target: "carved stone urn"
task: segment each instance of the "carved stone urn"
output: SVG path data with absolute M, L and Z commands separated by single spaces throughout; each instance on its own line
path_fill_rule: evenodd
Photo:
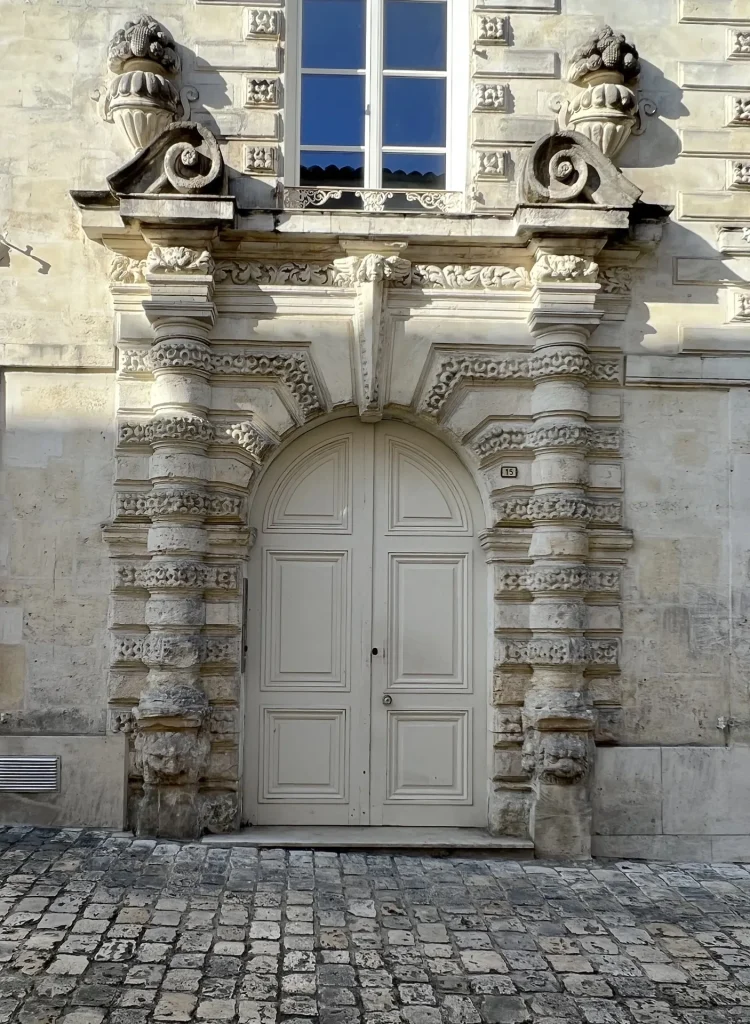
M 561 127 L 576 131 L 589 139 L 611 160 L 622 149 L 638 121 L 638 100 L 628 84 L 638 77 L 640 70 L 637 50 L 621 35 L 615 34 L 609 26 L 605 26 L 574 52 L 568 75 L 568 80 L 582 87 L 583 91 L 560 109 Z
M 105 101 L 105 119 L 116 123 L 133 147 L 139 152 L 150 144 L 176 116 L 180 100 L 176 88 L 168 76 L 174 76 L 180 71 L 180 62 L 172 36 L 163 26 L 145 13 L 135 21 L 129 22 L 113 36 L 109 46 L 108 66 L 117 75 L 110 84 Z

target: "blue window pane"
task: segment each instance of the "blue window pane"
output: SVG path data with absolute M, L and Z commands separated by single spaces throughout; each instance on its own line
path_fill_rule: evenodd
M 444 79 L 428 79 L 384 77 L 384 131 L 383 142 L 385 146 L 442 147 L 446 142 L 446 83 Z
M 362 153 L 350 153 L 315 151 L 302 151 L 300 155 L 300 186 L 362 187 L 364 180 L 364 162 Z
M 302 68 L 364 69 L 365 29 L 365 0 L 303 0 L 302 40 Z
M 394 154 L 384 153 L 383 158 L 383 174 L 382 183 L 384 188 L 411 189 L 445 189 L 446 159 L 444 155 L 421 154 Z
M 445 70 L 447 66 L 446 21 L 446 2 L 416 2 L 412 0 L 387 0 L 385 12 L 385 69 L 431 70 Z
M 352 75 L 302 75 L 302 88 L 301 144 L 324 148 L 328 146 L 358 146 L 364 144 L 364 76 Z

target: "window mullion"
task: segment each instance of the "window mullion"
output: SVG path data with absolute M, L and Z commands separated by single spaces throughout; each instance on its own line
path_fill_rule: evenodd
M 365 153 L 365 188 L 381 188 L 382 172 L 382 124 L 383 120 L 382 101 L 383 92 L 382 83 L 384 40 L 384 0 L 367 0 L 366 86 Z

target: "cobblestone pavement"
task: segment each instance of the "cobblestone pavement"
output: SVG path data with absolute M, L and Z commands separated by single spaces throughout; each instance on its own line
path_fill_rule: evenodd
M 245 1024 L 398 1024 L 549 1024 L 631 1022 L 646 1024 L 750 1022 L 750 872 L 741 866 L 626 862 L 562 865 L 489 859 L 431 858 L 214 847 L 121 838 L 98 832 L 0 828 L 0 1022 L 87 1024 L 163 1021 L 236 1021 Z

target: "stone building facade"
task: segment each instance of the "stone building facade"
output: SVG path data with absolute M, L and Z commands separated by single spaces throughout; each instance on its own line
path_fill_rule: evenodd
M 479 825 L 541 855 L 750 860 L 750 628 L 748 624 L 750 436 L 750 0 L 672 0 L 662 3 L 564 0 L 159 0 L 145 15 L 115 3 L 5 3 L 0 248 L 2 406 L 0 504 L 0 821 L 129 827 L 141 834 L 187 837 L 249 823 Z M 53 789 L 38 780 L 41 758 L 60 758 Z M 349 103 L 362 135 L 338 144 Z M 356 35 L 360 62 L 342 53 Z

